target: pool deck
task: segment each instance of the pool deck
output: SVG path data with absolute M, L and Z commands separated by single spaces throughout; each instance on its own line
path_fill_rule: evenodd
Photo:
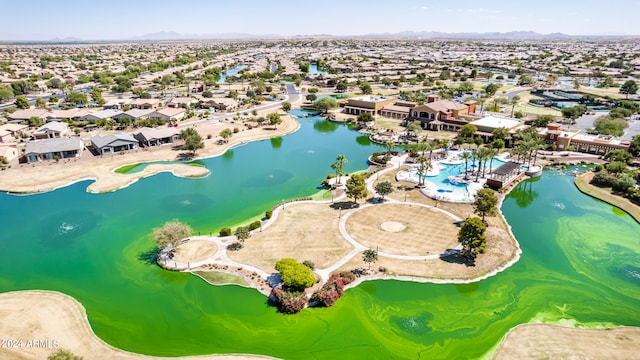
M 433 171 L 428 172 L 424 181 L 424 186 L 419 190 L 422 194 L 436 200 L 457 203 L 472 203 L 475 199 L 475 194 L 486 185 L 486 179 L 480 178 L 476 181 L 473 181 L 473 176 L 469 176 L 470 180 L 466 185 L 466 190 L 462 191 L 454 191 L 442 187 L 427 178 L 432 177 L 439 176 L 441 167 L 446 166 L 454 166 L 463 164 L 466 162 L 458 156 L 459 151 L 453 151 L 448 153 L 447 158 L 433 163 Z M 405 170 L 401 171 L 396 174 L 396 179 L 400 181 L 412 182 L 418 185 L 418 176 L 415 164 L 407 164 L 412 166 L 412 169 Z M 503 153 L 495 158 L 501 161 L 508 161 L 508 153 Z M 457 186 L 452 183 L 451 186 Z

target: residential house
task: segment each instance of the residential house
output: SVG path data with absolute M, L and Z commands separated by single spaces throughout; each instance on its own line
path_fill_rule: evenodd
M 103 136 L 101 135 L 95 135 L 91 137 L 91 142 L 93 147 L 97 154 L 102 155 L 110 154 L 136 149 L 138 146 L 138 141 L 131 134 L 125 133 L 121 133 L 117 134 Z
M 29 141 L 26 146 L 25 153 L 25 158 L 27 162 L 33 162 L 47 160 L 71 158 L 76 158 L 81 156 L 84 149 L 84 145 L 81 139 L 73 137 L 75 138 L 57 138 L 38 140 Z
M 165 144 L 173 143 L 179 139 L 179 131 L 174 127 L 164 127 L 154 128 L 144 127 L 133 133 L 133 137 L 139 141 L 140 146 L 155 146 Z
M 127 111 L 126 111 L 116 117 L 116 120 L 120 122 L 126 117 L 134 121 L 141 119 L 149 118 L 149 115 L 153 113 L 155 111 L 151 109 L 132 109 Z
M 197 107 L 201 109 L 208 109 L 217 108 L 218 104 L 216 101 L 216 99 L 203 99 L 198 102 Z
M 13 160 L 18 157 L 19 151 L 18 152 L 17 146 L 9 144 L 4 144 L 0 145 L 0 158 L 4 158 L 7 162 L 11 162 Z
M 130 104 L 132 108 L 141 109 L 157 109 L 161 107 L 162 105 L 162 101 L 158 99 L 135 99 Z
M 18 110 L 11 114 L 6 115 L 9 122 L 19 122 L 28 121 L 30 118 L 35 117 L 42 118 L 44 114 L 49 111 L 45 109 L 39 109 L 26 109 Z
M 126 105 L 130 105 L 130 104 L 132 100 L 130 99 L 110 99 L 103 105 L 103 109 L 108 110 L 106 109 L 119 110 L 123 110 Z
M 154 118 L 161 119 L 167 122 L 173 121 L 177 121 L 185 117 L 186 113 L 186 110 L 181 108 L 166 108 L 158 110 L 153 112 L 148 115 L 149 118 Z
M 0 126 L 0 143 L 6 143 L 13 142 L 19 137 L 18 133 L 28 130 L 28 126 L 19 124 L 5 124 Z
M 197 104 L 197 100 L 193 98 L 183 97 L 179 97 L 171 99 L 171 101 L 167 103 L 167 107 L 172 108 L 183 108 L 188 109 Z
M 40 127 L 32 133 L 33 139 L 43 139 L 54 138 L 67 137 L 72 133 L 67 123 L 60 122 L 56 121 L 52 121 Z
M 199 101 L 197 106 L 202 109 L 215 109 L 221 111 L 229 111 L 234 109 L 238 106 L 238 102 L 236 100 L 229 98 L 216 98 L 214 99 L 204 99 Z
M 43 115 L 43 120 L 48 122 L 53 121 L 62 121 L 63 119 L 78 120 L 92 111 L 87 109 L 83 109 L 71 108 L 73 109 L 61 110 L 52 110 L 48 112 Z
M 122 111 L 118 110 L 108 109 L 106 110 L 101 110 L 93 112 L 87 114 L 82 118 L 86 121 L 93 122 L 95 122 L 107 119 L 114 119 L 118 117 L 118 116 L 122 114 Z
M 396 102 L 398 99 L 385 97 L 370 95 L 362 96 L 348 99 L 344 107 L 344 112 L 353 115 L 359 115 L 362 113 L 369 113 L 374 116 L 381 110 L 386 106 L 390 105 Z
M 221 111 L 230 111 L 236 109 L 238 106 L 238 101 L 234 99 L 230 98 L 217 98 L 216 101 L 218 105 L 216 108 Z

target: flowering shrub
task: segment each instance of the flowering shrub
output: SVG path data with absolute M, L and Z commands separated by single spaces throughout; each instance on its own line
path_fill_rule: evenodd
M 331 278 L 336 277 L 336 276 L 342 279 L 344 285 L 347 285 L 355 281 L 356 277 L 353 272 L 349 271 L 345 271 L 335 274 L 331 275 Z
M 332 275 L 326 284 L 312 295 L 311 300 L 313 302 L 317 302 L 320 306 L 327 307 L 334 305 L 337 300 L 344 294 L 344 283 L 342 279 L 339 275 Z
M 307 302 L 306 296 L 303 292 L 289 291 L 284 290 L 280 288 L 274 288 L 272 293 L 277 300 L 278 308 L 280 312 L 288 314 L 294 314 L 299 312 L 303 309 Z

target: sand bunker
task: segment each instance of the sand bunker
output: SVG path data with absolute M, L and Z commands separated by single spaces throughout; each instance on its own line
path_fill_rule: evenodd
M 388 232 L 400 232 L 406 229 L 406 226 L 402 223 L 394 221 L 393 221 L 382 222 L 381 227 L 382 229 Z

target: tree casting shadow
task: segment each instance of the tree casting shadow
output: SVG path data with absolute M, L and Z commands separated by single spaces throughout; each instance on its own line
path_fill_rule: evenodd
M 447 249 L 447 251 L 440 256 L 440 260 L 449 263 L 459 264 L 463 264 L 468 267 L 475 267 L 475 259 L 463 255 L 460 251 L 456 251 L 455 249 Z
M 138 260 L 148 265 L 156 265 L 157 263 L 157 258 L 159 251 L 160 250 L 156 247 L 142 253 L 138 255 Z
M 335 210 L 346 210 L 359 207 L 359 204 L 355 204 L 351 201 L 343 201 L 339 202 L 335 202 L 330 205 L 331 208 Z

